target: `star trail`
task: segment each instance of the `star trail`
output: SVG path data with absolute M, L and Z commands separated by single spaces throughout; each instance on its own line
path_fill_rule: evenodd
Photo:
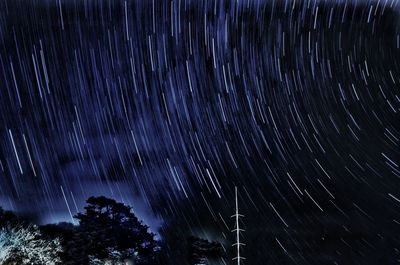
M 129 204 L 165 242 L 171 256 L 165 264 L 181 264 L 181 254 L 168 237 L 170 224 L 178 224 L 177 235 L 192 234 L 223 242 L 228 250 L 235 240 L 232 234 L 236 187 L 245 230 L 240 240 L 247 244 L 240 252 L 247 258 L 243 264 L 398 264 L 400 257 L 400 97 L 400 25 L 399 2 L 395 0 L 274 0 L 220 1 L 200 0 L 96 1 L 58 0 L 10 1 L 0 1 L 0 206 L 29 216 L 41 223 L 65 221 L 74 222 L 73 215 L 81 211 L 86 199 L 93 195 L 105 195 Z M 232 264 L 230 249 L 227 256 L 220 264 Z

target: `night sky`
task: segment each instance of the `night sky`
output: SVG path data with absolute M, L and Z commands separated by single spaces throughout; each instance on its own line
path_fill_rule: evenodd
M 191 234 L 223 242 L 227 249 L 233 242 L 234 188 L 238 186 L 240 211 L 244 214 L 243 253 L 247 258 L 246 265 L 283 264 L 398 264 L 400 257 L 400 14 L 398 1 L 316 0 L 234 0 L 230 1 L 192 0 L 91 1 L 83 0 L 1 0 L 0 5 L 0 206 L 28 216 L 40 223 L 71 222 L 90 195 L 104 195 L 133 206 L 135 212 L 167 241 L 165 225 L 175 224 L 176 233 L 182 236 Z M 179 257 L 171 243 L 171 260 Z

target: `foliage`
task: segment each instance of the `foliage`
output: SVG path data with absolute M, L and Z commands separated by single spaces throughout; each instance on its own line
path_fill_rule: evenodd
M 0 231 L 0 265 L 29 264 L 35 265 L 44 264 L 83 265 L 103 265 L 107 264 L 114 265 L 124 264 L 151 265 L 159 264 L 157 260 L 160 249 L 158 242 L 154 239 L 154 235 L 144 223 L 138 219 L 129 206 L 123 204 L 102 196 L 89 198 L 83 213 L 79 213 L 74 217 L 79 220 L 79 225 L 74 225 L 69 223 L 49 224 L 39 228 L 24 221 L 11 212 L 3 211 L 0 207 L 0 224 L 10 223 Z
M 133 263 L 137 254 L 133 249 L 129 249 L 125 251 L 119 251 L 112 248 L 108 248 L 107 253 L 108 251 L 108 257 L 104 259 L 99 258 L 95 256 L 89 256 L 89 265 L 118 265 L 135 264 Z
M 4 224 L 18 223 L 22 222 L 21 221 L 13 212 L 4 210 L 0 206 L 0 226 L 4 226 Z
M 154 234 L 148 231 L 148 226 L 138 219 L 128 206 L 111 199 L 102 196 L 100 197 L 90 197 L 87 201 L 88 205 L 84 209 L 84 213 L 79 213 L 76 217 L 79 221 L 79 226 L 77 227 L 72 240 L 73 244 L 80 246 L 79 249 L 73 249 L 74 256 L 80 257 L 82 264 L 90 263 L 90 257 L 94 260 L 112 260 L 116 262 L 127 259 L 135 259 L 136 264 L 155 264 L 158 248 L 157 242 L 154 238 Z
M 207 264 L 208 259 L 215 259 L 223 257 L 225 253 L 223 248 L 221 244 L 217 242 L 211 242 L 205 239 L 203 239 L 191 236 L 188 241 L 189 241 L 189 245 L 190 249 L 189 251 L 191 263 L 196 265 Z
M 63 250 L 63 252 L 59 254 L 64 265 L 73 265 L 77 264 L 81 265 L 82 263 L 84 253 L 80 251 L 79 241 L 74 238 L 78 238 L 76 234 L 77 227 L 70 223 L 62 222 L 57 224 L 48 224 L 40 227 L 42 234 L 45 238 L 50 239 L 58 237 L 61 239 L 61 243 Z
M 43 239 L 39 230 L 38 227 L 33 225 L 25 227 L 21 225 L 16 226 L 10 225 L 3 226 L 0 231 L 0 264 L 21 265 L 25 264 L 36 265 L 48 264 L 50 265 L 61 264 L 59 254 L 62 250 L 59 238 L 48 240 Z

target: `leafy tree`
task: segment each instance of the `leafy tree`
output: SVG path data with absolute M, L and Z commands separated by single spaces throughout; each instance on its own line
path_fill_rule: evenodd
M 110 258 L 110 251 L 115 254 L 118 253 L 118 259 L 122 260 L 127 259 L 135 259 L 136 264 L 155 264 L 158 250 L 157 242 L 154 238 L 154 234 L 148 231 L 148 227 L 134 215 L 130 207 L 103 196 L 98 197 L 90 197 L 87 201 L 88 205 L 84 209 L 84 213 L 80 213 L 75 216 L 79 221 L 79 225 L 75 234 L 75 245 L 77 243 L 82 253 L 76 254 L 82 256 L 82 264 L 89 264 L 89 256 L 96 258 L 94 259 L 102 260 Z
M 0 207 L 0 226 L 3 226 L 7 224 L 19 222 L 19 218 L 11 211 L 7 211 Z
M 223 257 L 225 253 L 223 248 L 221 244 L 217 242 L 211 242 L 205 239 L 198 238 L 196 237 L 192 236 L 188 238 L 189 246 L 189 252 L 191 264 L 198 265 L 209 264 L 207 263 L 209 259 L 217 259 Z
M 20 225 L 16 226 L 6 225 L 0 229 L 0 264 L 9 265 L 40 265 L 47 264 L 51 265 L 62 264 L 59 255 L 62 250 L 59 238 L 48 240 L 43 239 L 37 226 L 32 225 L 28 226 L 24 226 Z
M 110 248 L 106 251 L 108 251 L 108 256 L 106 259 L 102 259 L 98 258 L 95 256 L 89 256 L 89 265 L 103 265 L 107 264 L 114 265 L 121 265 L 134 264 L 134 258 L 137 254 L 133 249 L 129 249 L 125 251 L 119 251 L 112 248 Z M 126 257 L 132 257 L 131 259 L 127 259 Z
M 60 255 L 62 261 L 64 265 L 68 265 L 83 264 L 82 262 L 84 254 L 80 249 L 79 244 L 80 240 L 77 234 L 78 228 L 71 223 L 66 222 L 62 222 L 57 224 L 49 224 L 41 226 L 40 227 L 41 232 L 44 238 L 50 240 L 54 238 L 60 238 L 61 244 L 64 251 Z

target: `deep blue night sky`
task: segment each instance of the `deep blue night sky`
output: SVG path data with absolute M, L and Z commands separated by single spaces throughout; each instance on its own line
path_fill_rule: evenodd
M 71 221 L 90 195 L 105 195 L 127 203 L 156 231 L 164 223 L 179 222 L 182 234 L 192 233 L 231 244 L 230 230 L 234 225 L 229 218 L 234 210 L 234 187 L 238 185 L 242 210 L 245 214 L 248 264 L 384 264 L 395 264 L 400 257 L 400 148 L 400 89 L 400 22 L 397 0 L 365 1 L 192 1 L 188 0 L 110 1 L 47 0 L 19 1 L 3 0 L 0 6 L 0 206 L 29 215 L 41 223 Z

